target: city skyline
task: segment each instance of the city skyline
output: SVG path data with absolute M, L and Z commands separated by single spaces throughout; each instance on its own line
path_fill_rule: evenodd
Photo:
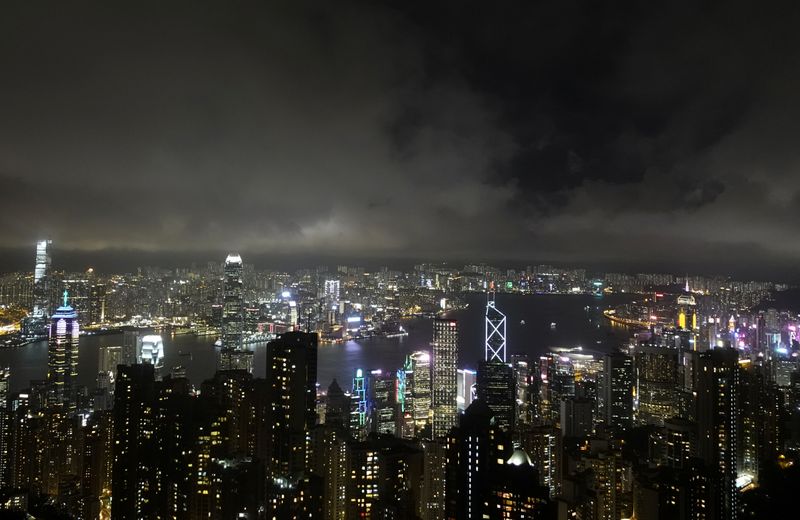
M 592 2 L 569 0 L 415 0 L 76 2 L 5 2 L 0 11 L 0 518 L 70 520 L 733 520 L 779 518 L 796 508 L 800 469 L 800 163 L 795 137 L 800 134 L 800 5 L 796 2 Z

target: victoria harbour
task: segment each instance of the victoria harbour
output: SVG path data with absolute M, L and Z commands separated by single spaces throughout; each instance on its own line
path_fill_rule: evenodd
M 630 295 L 615 294 L 599 297 L 584 295 L 524 295 L 502 294 L 498 298 L 508 317 L 509 353 L 523 353 L 533 357 L 543 354 L 550 347 L 580 347 L 602 353 L 609 352 L 626 341 L 630 331 L 626 328 L 612 325 L 602 315 L 603 309 L 632 300 Z M 414 351 L 429 350 L 432 333 L 431 319 L 411 318 L 402 322 L 409 335 L 389 338 L 381 337 L 338 343 L 322 343 L 318 352 L 318 383 L 326 387 L 334 378 L 347 384 L 358 368 L 390 370 L 402 365 L 407 355 Z M 191 382 L 196 385 L 213 376 L 217 368 L 217 349 L 212 336 L 185 335 L 164 336 L 165 367 L 169 371 L 181 365 Z M 469 306 L 448 314 L 458 320 L 462 339 L 459 345 L 459 365 L 475 368 L 484 355 L 482 338 L 486 295 L 472 294 L 467 299 Z M 47 374 L 47 341 L 39 341 L 18 348 L 0 350 L 0 365 L 12 366 L 11 385 L 13 391 L 23 390 L 32 381 L 45 379 Z M 122 345 L 122 334 L 86 335 L 80 338 L 78 380 L 80 385 L 91 388 L 97 375 L 99 347 Z M 264 374 L 266 359 L 266 342 L 250 345 L 254 352 L 254 374 Z

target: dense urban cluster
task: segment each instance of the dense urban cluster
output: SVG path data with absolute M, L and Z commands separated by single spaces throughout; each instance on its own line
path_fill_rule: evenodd
M 0 506 L 6 516 L 93 519 L 183 518 L 466 519 L 722 519 L 763 517 L 791 502 L 800 440 L 800 316 L 768 307 L 768 297 L 785 285 L 660 274 L 588 274 L 583 270 L 541 266 L 502 271 L 481 264 L 457 268 L 423 263 L 408 271 L 343 267 L 286 273 L 255 271 L 234 253 L 223 263 L 177 270 L 147 269 L 128 275 L 68 274 L 53 270 L 48 240 L 38 245 L 34 272 L 7 275 L 0 279 L 0 300 L 7 322 L 0 340 L 9 349 L 47 338 L 47 377 L 13 393 L 9 382 L 15 367 L 0 368 Z M 630 339 L 613 352 L 598 353 L 580 348 L 553 348 L 534 357 L 514 342 L 497 293 L 574 294 L 634 293 L 630 301 L 604 311 L 609 324 L 628 329 Z M 321 385 L 317 378 L 319 344 L 378 335 L 401 335 L 408 315 L 433 320 L 430 347 L 409 352 L 402 367 L 352 367 L 352 379 Z M 186 366 L 165 367 L 161 332 L 218 336 L 216 375 L 196 386 L 186 376 Z M 484 357 L 477 367 L 465 367 L 459 357 L 463 326 L 452 314 L 468 292 L 485 292 Z M 81 388 L 77 382 L 80 335 L 117 333 L 121 344 L 100 346 L 96 388 Z M 266 371 L 256 374 L 251 343 L 266 342 Z

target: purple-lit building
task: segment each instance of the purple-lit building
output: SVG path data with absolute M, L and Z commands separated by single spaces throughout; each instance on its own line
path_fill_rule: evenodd
M 76 411 L 76 386 L 78 366 L 79 323 L 77 317 L 77 312 L 68 303 L 68 295 L 65 290 L 63 298 L 63 305 L 57 308 L 51 319 L 49 334 L 47 383 L 48 387 L 48 406 L 55 406 L 60 407 L 68 413 Z

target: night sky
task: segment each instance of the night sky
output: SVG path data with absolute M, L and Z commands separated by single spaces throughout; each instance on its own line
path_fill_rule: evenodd
M 763 277 L 793 276 L 800 259 L 800 5 L 796 2 L 411 1 L 385 2 L 346 0 L 303 2 L 279 2 L 81 2 L 3 2 L 0 21 L 0 269 L 31 267 L 35 239 L 49 235 L 56 244 L 56 262 L 97 262 L 112 270 L 118 262 L 207 260 L 222 251 L 237 250 L 264 263 L 276 258 L 407 261 L 416 259 L 570 263 L 628 268 L 733 272 Z

